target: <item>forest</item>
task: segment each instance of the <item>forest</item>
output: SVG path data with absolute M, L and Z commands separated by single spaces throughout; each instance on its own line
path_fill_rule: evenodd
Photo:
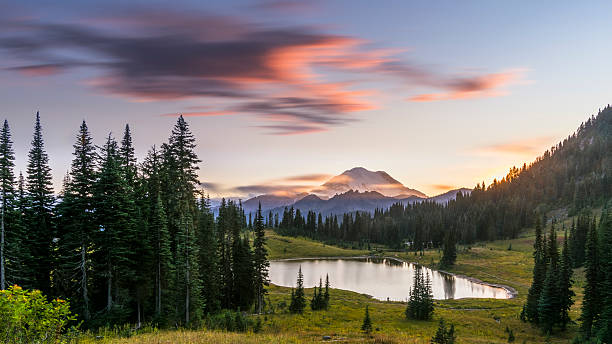
M 9 124 L 5 121 L 0 134 L 0 188 L 2 199 L 0 258 L 0 291 L 16 284 L 23 289 L 37 289 L 49 297 L 70 300 L 71 310 L 82 323 L 84 329 L 128 323 L 140 325 L 145 322 L 166 326 L 199 326 L 206 315 L 223 309 L 262 311 L 269 264 L 265 244 L 263 218 L 260 211 L 256 214 L 250 231 L 246 232 L 246 217 L 239 204 L 232 201 L 223 202 L 215 219 L 210 209 L 210 204 L 197 179 L 199 159 L 195 153 L 195 139 L 182 115 L 177 121 L 167 142 L 151 148 L 143 162 L 139 164 L 135 157 L 130 129 L 127 124 L 120 142 L 109 133 L 103 146 L 96 147 L 84 120 L 76 132 L 70 170 L 64 178 L 62 191 L 56 197 L 52 187 L 49 157 L 45 149 L 40 116 L 37 112 L 26 172 L 16 176 L 14 169 L 15 157 Z
M 359 247 L 365 247 L 370 243 L 384 244 L 394 248 L 404 248 L 407 242 L 412 250 L 420 251 L 428 247 L 440 247 L 448 236 L 454 237 L 454 241 L 469 244 L 479 241 L 516 238 L 523 227 L 534 227 L 536 218 L 554 209 L 567 208 L 570 216 L 578 214 L 584 209 L 600 206 L 610 199 L 612 191 L 612 108 L 608 106 L 580 125 L 576 132 L 548 150 L 531 164 L 511 168 L 505 177 L 487 186 L 483 183 L 477 185 L 470 194 L 461 194 L 446 204 L 424 201 L 405 205 L 398 203 L 387 209 L 378 209 L 373 214 L 365 212 L 355 212 L 326 217 L 310 212 L 304 215 L 290 207 L 286 208 L 280 221 L 268 215 L 268 223 L 283 235 L 303 236 L 333 243 L 357 243 Z

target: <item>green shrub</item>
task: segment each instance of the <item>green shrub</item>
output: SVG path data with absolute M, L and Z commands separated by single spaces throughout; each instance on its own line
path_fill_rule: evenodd
M 70 313 L 69 303 L 65 300 L 57 299 L 50 301 L 38 290 L 24 290 L 16 285 L 10 287 L 6 290 L 0 290 L 0 342 L 8 344 L 27 343 L 38 343 L 42 344 L 53 343 L 68 343 L 68 338 L 64 334 L 69 323 L 77 318 Z

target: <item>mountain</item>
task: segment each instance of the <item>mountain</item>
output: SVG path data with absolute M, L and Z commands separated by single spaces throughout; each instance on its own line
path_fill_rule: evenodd
M 331 214 L 341 214 L 346 212 L 363 211 L 372 212 L 376 209 L 386 209 L 395 203 L 405 204 L 427 200 L 431 200 L 438 203 L 445 203 L 456 197 L 457 192 L 470 193 L 470 189 L 463 188 L 449 191 L 443 194 L 429 198 L 423 193 L 417 190 L 408 188 L 383 171 L 370 171 L 361 167 L 355 167 L 332 178 L 309 194 L 304 193 L 295 195 L 281 195 L 265 194 L 249 199 L 242 203 L 245 213 L 254 213 L 257 209 L 260 201 L 264 212 L 273 211 L 271 212 L 282 214 L 284 207 L 292 206 L 304 213 L 310 210 L 326 215 Z
M 346 171 L 339 175 L 332 178 L 318 188 L 310 192 L 324 198 L 330 198 L 338 194 L 343 194 L 350 190 L 362 192 L 371 191 L 375 191 L 387 197 L 396 197 L 407 198 L 411 196 L 415 196 L 423 198 L 427 197 L 425 194 L 417 190 L 406 187 L 401 183 L 393 178 L 384 171 L 370 171 L 362 167 L 356 167 Z
M 456 198 L 456 196 L 458 192 L 460 192 L 465 195 L 467 195 L 471 194 L 472 190 L 472 189 L 465 188 L 461 188 L 459 189 L 451 190 L 442 194 L 428 198 L 428 199 L 437 203 L 443 204 L 447 203 L 451 200 L 457 199 Z
M 260 202 L 264 212 L 275 208 L 282 207 L 293 204 L 298 201 L 309 195 L 305 193 L 301 193 L 296 195 L 280 195 L 266 194 L 251 198 L 243 202 L 242 205 L 245 213 L 254 213 L 258 208 Z

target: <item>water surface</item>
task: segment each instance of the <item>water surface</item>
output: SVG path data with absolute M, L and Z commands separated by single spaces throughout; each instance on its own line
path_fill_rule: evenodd
M 370 295 L 379 300 L 406 301 L 413 282 L 415 270 L 419 268 L 431 278 L 434 299 L 484 298 L 509 299 L 509 293 L 504 289 L 474 282 L 469 279 L 460 277 L 419 266 L 415 264 L 407 263 L 392 259 L 378 258 L 346 258 L 318 259 L 281 260 L 270 262 L 269 276 L 272 283 L 280 286 L 295 287 L 298 270 L 301 265 L 304 278 L 304 287 L 309 288 L 319 284 L 319 280 L 329 274 L 330 283 L 333 288 L 348 290 Z

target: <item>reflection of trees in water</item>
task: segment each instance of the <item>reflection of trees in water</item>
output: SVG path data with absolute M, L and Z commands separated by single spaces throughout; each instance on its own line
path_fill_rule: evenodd
M 374 257 L 372 258 L 365 258 L 365 261 L 374 263 L 379 264 L 383 264 L 388 266 L 401 267 L 406 263 L 403 262 L 398 260 L 385 258 Z
M 442 273 L 439 275 L 442 277 L 444 293 L 445 299 L 453 299 L 456 291 L 455 278 L 454 276 Z

